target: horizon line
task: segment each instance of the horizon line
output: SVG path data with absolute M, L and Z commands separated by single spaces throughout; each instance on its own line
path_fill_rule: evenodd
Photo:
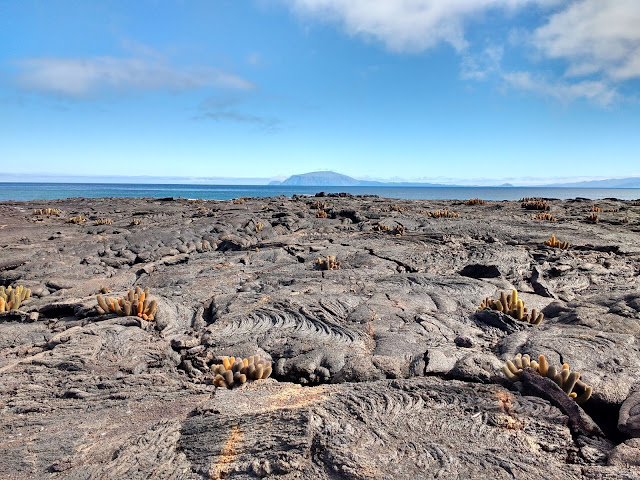
M 280 177 L 206 177 L 184 176 L 122 175 L 90 175 L 74 174 L 66 175 L 43 173 L 5 174 L 0 184 L 32 183 L 37 184 L 43 183 L 62 184 L 68 183 L 85 184 L 107 184 L 186 185 L 221 186 L 246 186 L 287 187 L 287 185 L 270 185 Z M 349 187 L 372 188 L 380 187 L 397 188 L 436 188 L 441 187 L 464 188 L 568 188 L 562 184 L 628 179 L 636 179 L 640 180 L 640 176 L 630 176 L 602 177 L 562 177 L 539 179 L 529 177 L 526 183 L 522 183 L 522 179 L 499 179 L 488 181 L 483 179 L 409 180 L 379 180 L 351 178 L 358 181 L 367 182 L 379 182 L 383 185 L 289 185 L 293 188 L 302 187 L 313 187 L 317 188 L 328 187 Z M 591 187 L 586 186 L 574 188 L 639 188 L 637 187 Z M 305 174 L 295 174 L 290 176 Z

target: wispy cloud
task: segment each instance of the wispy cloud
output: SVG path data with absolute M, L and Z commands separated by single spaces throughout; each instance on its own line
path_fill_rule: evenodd
M 216 121 L 232 121 L 242 123 L 252 124 L 260 131 L 266 133 L 276 133 L 282 129 L 282 124 L 281 120 L 274 118 L 258 116 L 232 111 L 220 111 L 218 112 L 206 112 L 199 115 L 195 118 L 202 120 L 206 119 Z
M 260 54 L 255 52 L 254 52 L 247 56 L 246 61 L 249 65 L 255 66 L 259 66 L 263 64 L 263 61 Z
M 213 96 L 202 101 L 198 108 L 198 112 L 192 119 L 199 121 L 230 122 L 241 123 L 253 126 L 256 131 L 263 133 L 275 133 L 282 130 L 283 126 L 283 122 L 279 119 L 275 117 L 256 115 L 243 112 L 246 107 L 242 105 L 247 99 L 245 95 L 241 95 L 237 92 L 228 92 L 224 94 Z
M 500 70 L 500 66 L 504 51 L 503 46 L 491 46 L 485 48 L 481 54 L 476 56 L 469 54 L 465 54 L 462 59 L 461 66 L 461 78 L 469 80 L 484 80 L 493 75 Z
M 19 71 L 16 80 L 19 86 L 24 90 L 76 98 L 89 97 L 103 91 L 135 91 L 155 90 L 180 91 L 214 87 L 239 90 L 249 90 L 255 88 L 253 83 L 236 75 L 209 66 L 177 66 L 170 63 L 168 59 L 156 54 L 136 57 L 124 58 L 109 56 L 78 58 L 31 58 L 19 60 L 16 64 Z
M 609 106 L 617 100 L 619 96 L 615 88 L 604 81 L 587 80 L 571 83 L 558 81 L 554 82 L 547 79 L 542 75 L 524 71 L 504 73 L 502 76 L 504 80 L 509 87 L 531 92 L 541 96 L 552 98 L 564 103 L 568 103 L 580 99 L 588 100 L 601 106 L 605 107 Z

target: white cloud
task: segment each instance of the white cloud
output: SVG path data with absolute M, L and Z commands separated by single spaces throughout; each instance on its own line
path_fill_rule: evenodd
M 568 7 L 551 16 L 548 22 L 534 32 L 533 41 L 546 57 L 565 60 L 569 63 L 565 74 L 570 77 L 586 76 L 600 73 L 614 80 L 623 80 L 640 77 L 640 0 L 580 0 L 571 3 Z
M 485 48 L 481 55 L 476 56 L 467 54 L 463 56 L 461 66 L 461 78 L 469 80 L 484 80 L 500 70 L 500 65 L 505 49 L 501 46 L 490 46 Z
M 556 4 L 559 0 L 287 0 L 300 14 L 317 16 L 340 23 L 349 34 L 372 38 L 383 43 L 389 50 L 399 52 L 420 52 L 433 47 L 442 42 L 450 43 L 456 50 L 461 51 L 468 45 L 464 37 L 464 23 L 468 18 L 493 8 L 513 10 L 528 4 Z
M 251 53 L 246 59 L 246 62 L 251 65 L 254 66 L 258 66 L 262 64 L 263 63 L 260 54 L 253 52 L 255 53 Z
M 611 105 L 618 97 L 617 91 L 606 82 L 602 81 L 582 81 L 575 83 L 551 82 L 542 76 L 533 74 L 529 72 L 511 72 L 502 74 L 502 76 L 508 86 L 522 90 L 529 91 L 539 95 L 556 99 L 564 103 L 568 103 L 580 99 L 585 99 L 605 107 Z
M 252 89 L 255 85 L 241 77 L 210 67 L 175 67 L 164 59 L 153 56 L 134 58 L 105 57 L 75 58 L 70 59 L 60 58 L 31 58 L 16 62 L 20 72 L 17 78 L 18 83 L 23 89 L 72 97 L 85 97 L 104 89 L 121 91 L 134 90 L 163 90 L 178 91 L 209 87 L 218 87 L 245 90 Z
M 461 56 L 461 78 L 468 80 L 484 80 L 499 78 L 505 81 L 509 86 L 567 102 L 582 98 L 605 107 L 622 98 L 616 90 L 624 80 L 640 78 L 640 0 L 283 0 L 301 15 L 338 24 L 347 34 L 379 42 L 388 50 L 401 53 L 422 52 L 443 43 L 451 44 Z M 505 38 L 496 37 L 488 39 L 492 46 L 481 51 L 469 45 L 465 35 L 465 26 L 478 21 L 479 16 L 500 10 L 509 13 L 532 5 L 550 8 L 548 18 L 540 16 L 538 28 L 514 24 Z M 529 71 L 504 73 L 502 65 L 503 49 L 524 48 L 523 38 L 528 38 L 540 55 L 535 59 L 528 55 L 519 55 L 521 60 L 530 61 Z M 560 74 L 552 74 L 557 63 L 550 68 L 548 60 L 565 62 Z M 546 74 L 535 73 L 545 67 Z

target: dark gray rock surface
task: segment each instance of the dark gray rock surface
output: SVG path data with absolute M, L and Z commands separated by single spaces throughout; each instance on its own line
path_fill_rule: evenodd
M 556 223 L 537 220 L 517 202 L 491 202 L 471 207 L 460 201 L 413 201 L 331 195 L 320 197 L 249 199 L 237 202 L 142 199 L 80 199 L 0 203 L 0 285 L 27 285 L 34 293 L 17 311 L 0 315 L 0 478 L 223 478 L 236 479 L 501 478 L 596 479 L 639 478 L 640 373 L 640 206 L 613 200 L 594 202 L 604 210 L 597 225 L 584 222 L 593 201 L 549 201 Z M 554 366 L 569 363 L 593 389 L 592 398 L 580 408 L 559 389 L 528 371 L 521 382 L 508 383 L 500 368 L 517 353 L 544 354 Z M 257 354 L 273 363 L 273 376 L 230 390 L 213 387 L 211 365 L 226 356 L 246 357 Z M 134 286 L 148 287 L 159 308 L 155 320 L 98 314 L 95 295 L 104 287 L 116 298 Z M 546 313 L 542 325 L 528 325 L 501 313 L 476 310 L 482 299 L 516 287 L 528 307 Z M 319 270 L 317 258 L 331 255 L 341 263 L 338 270 Z M 572 243 L 568 250 L 553 249 L 542 244 L 552 235 Z M 433 218 L 426 213 L 446 208 L 462 214 L 460 218 Z M 404 226 L 404 235 L 372 231 L 375 225 Z M 60 208 L 61 216 L 34 216 L 33 208 Z M 81 225 L 65 224 L 65 219 L 79 214 L 89 220 Z M 98 218 L 112 218 L 113 225 L 94 225 Z M 317 218 L 318 207 L 328 218 Z

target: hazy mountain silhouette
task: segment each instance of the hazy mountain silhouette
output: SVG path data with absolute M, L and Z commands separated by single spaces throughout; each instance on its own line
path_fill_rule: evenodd
M 611 179 L 563 183 L 551 184 L 546 186 L 555 187 L 586 188 L 640 188 L 640 177 L 627 177 L 629 178 Z
M 440 184 L 434 183 L 402 182 L 390 182 L 359 180 L 353 178 L 345 175 L 330 171 L 318 171 L 298 175 L 294 175 L 281 182 L 277 181 L 270 182 L 269 185 L 299 186 L 397 186 L 438 187 L 469 187 L 473 185 Z M 573 188 L 640 188 L 640 177 L 630 177 L 626 178 L 586 181 L 557 183 L 533 185 L 527 185 L 527 187 L 533 187 L 537 186 L 544 187 Z M 515 187 L 510 183 L 504 183 L 496 187 Z
M 386 182 L 362 180 L 358 180 L 351 177 L 330 171 L 319 171 L 302 174 L 292 176 L 281 182 L 270 182 L 269 185 L 302 186 L 446 186 L 442 184 L 428 183 L 402 182 Z

